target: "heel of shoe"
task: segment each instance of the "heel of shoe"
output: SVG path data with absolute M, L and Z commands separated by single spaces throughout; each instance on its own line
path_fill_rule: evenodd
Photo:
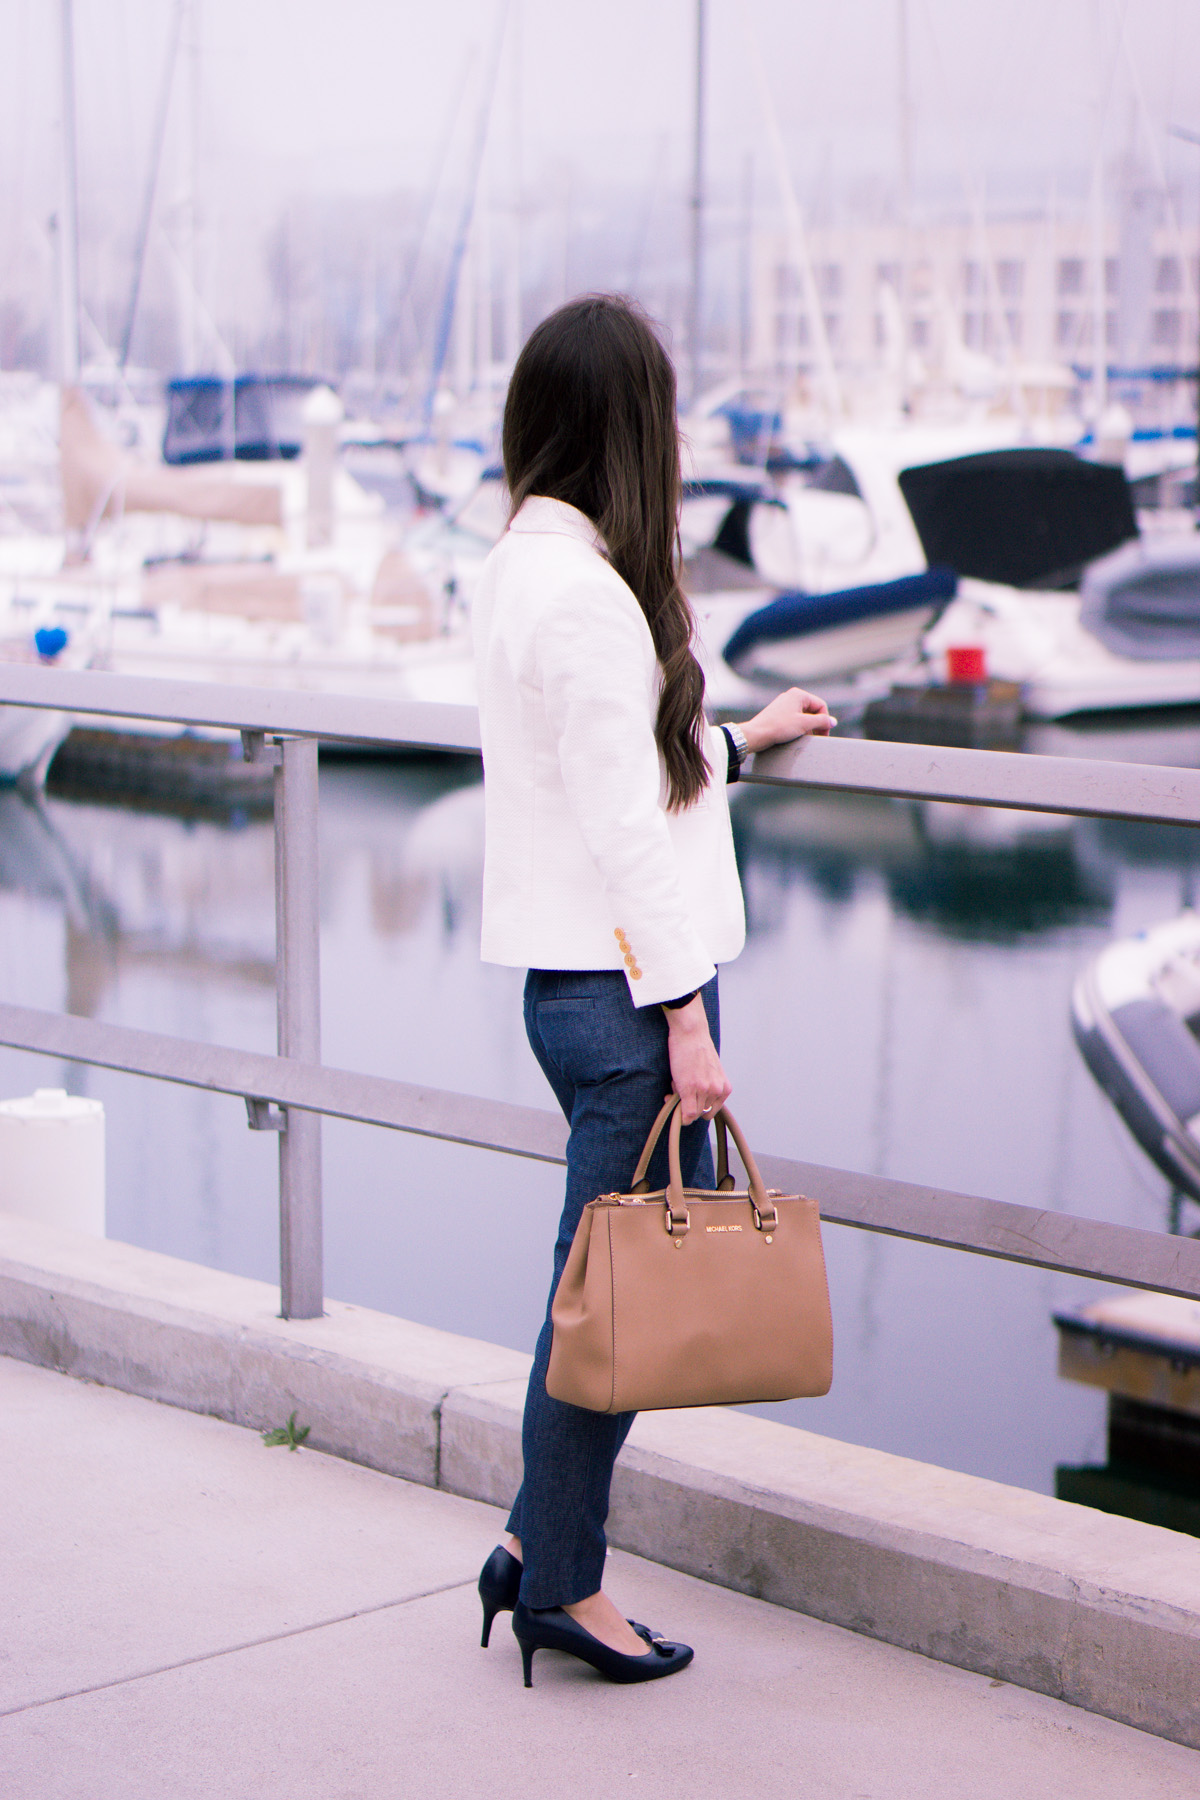
M 519 1638 L 518 1641 L 521 1651 L 524 1679 L 524 1685 L 526 1689 L 532 1688 L 532 1661 L 537 1646 L 528 1640 Z
M 522 1564 L 502 1547 L 498 1545 L 485 1563 L 479 1577 L 478 1590 L 483 1612 L 482 1647 L 488 1648 L 492 1624 L 498 1611 L 513 1609 L 518 1599 L 522 1572 Z

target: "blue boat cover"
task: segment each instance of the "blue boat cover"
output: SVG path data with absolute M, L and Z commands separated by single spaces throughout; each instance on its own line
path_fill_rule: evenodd
M 230 380 L 210 375 L 180 377 L 166 383 L 167 414 L 162 450 L 165 463 L 179 465 L 229 460 L 255 461 L 296 458 L 301 453 L 303 442 L 301 411 L 305 398 L 320 380 L 315 376 L 244 374 Z
M 948 601 L 956 592 L 957 578 L 952 568 L 936 567 L 888 582 L 844 590 L 820 593 L 786 592 L 742 621 L 725 646 L 724 657 L 733 666 L 756 645 L 804 636 L 878 616 Z

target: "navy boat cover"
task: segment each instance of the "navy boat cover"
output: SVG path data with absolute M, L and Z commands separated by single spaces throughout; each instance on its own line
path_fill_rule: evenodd
M 786 592 L 742 621 L 725 646 L 724 657 L 733 666 L 758 644 L 798 637 L 872 618 L 925 606 L 942 605 L 955 595 L 958 579 L 951 568 L 935 567 L 888 582 L 825 593 Z

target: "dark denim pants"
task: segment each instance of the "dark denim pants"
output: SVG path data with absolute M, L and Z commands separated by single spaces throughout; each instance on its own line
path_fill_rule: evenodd
M 561 972 L 530 970 L 525 987 L 525 1021 L 530 1044 L 569 1123 L 565 1202 L 555 1246 L 550 1301 L 554 1296 L 584 1205 L 604 1192 L 627 1191 L 649 1130 L 671 1086 L 665 1017 L 659 1005 L 635 1010 L 623 971 Z M 553 1332 L 548 1307 L 530 1377 L 523 1422 L 524 1478 L 507 1526 L 522 1541 L 524 1570 L 520 1594 L 529 1607 L 546 1608 L 574 1603 L 601 1589 L 606 1548 L 605 1529 L 612 1469 L 635 1414 L 602 1415 L 552 1399 L 544 1388 Z M 681 1133 L 681 1165 L 685 1185 L 713 1186 L 715 1180 L 706 1122 L 698 1121 Z M 713 1040 L 719 1049 L 718 983 L 715 976 L 702 992 Z M 665 1186 L 667 1177 L 666 1133 L 650 1166 L 651 1187 Z

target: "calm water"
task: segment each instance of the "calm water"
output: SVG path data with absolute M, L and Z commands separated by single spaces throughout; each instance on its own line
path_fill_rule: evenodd
M 737 790 L 734 813 L 751 929 L 743 957 L 722 973 L 724 1041 L 737 1113 L 760 1149 L 1157 1229 L 1166 1226 L 1166 1189 L 1094 1088 L 1071 1041 L 1067 1005 L 1074 974 L 1111 937 L 1172 915 L 1191 894 L 1195 853 L 1187 832 L 895 802 Z M 274 1048 L 272 842 L 270 822 L 228 827 L 53 801 L 38 809 L 0 795 L 0 996 L 13 1001 L 267 1051 Z M 483 967 L 477 957 L 482 814 L 477 764 L 451 761 L 322 765 L 323 1050 L 328 1063 L 540 1106 L 552 1103 L 522 1035 L 519 972 Z M 829 1226 L 826 1237 L 837 1338 L 836 1384 L 828 1398 L 760 1410 L 828 1434 L 1049 1492 L 1056 1462 L 1103 1460 L 1104 1397 L 1057 1379 L 1051 1311 L 1099 1292 L 1097 1285 Z M 329 1294 L 528 1350 L 540 1321 L 562 1175 L 553 1168 L 328 1121 L 324 1140 Z M 0 1094 L 56 1083 L 103 1099 L 108 1114 L 110 1235 L 239 1273 L 276 1279 L 275 1138 L 248 1132 L 241 1102 L 0 1050 Z M 1113 734 L 1043 733 L 1042 749 L 1200 765 L 1200 724 L 1179 720 Z

